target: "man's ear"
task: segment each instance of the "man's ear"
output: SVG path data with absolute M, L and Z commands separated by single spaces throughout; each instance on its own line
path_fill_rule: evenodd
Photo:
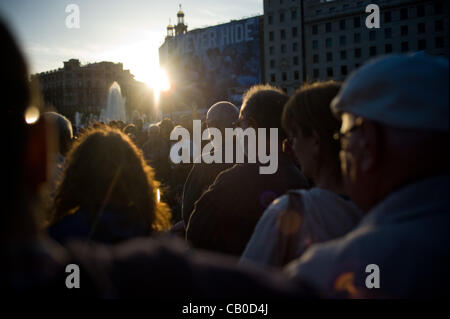
M 361 139 L 359 139 L 360 157 L 360 166 L 362 171 L 366 173 L 370 173 L 377 169 L 377 164 L 379 161 L 380 151 L 382 147 L 382 135 L 381 128 L 376 123 L 369 121 L 365 121 L 360 128 L 361 132 Z
M 41 185 L 46 182 L 47 178 L 48 148 L 47 133 L 47 125 L 44 118 L 42 116 L 37 122 L 26 126 L 27 132 L 27 139 L 25 164 L 27 185 L 31 190 L 36 191 L 39 187 Z

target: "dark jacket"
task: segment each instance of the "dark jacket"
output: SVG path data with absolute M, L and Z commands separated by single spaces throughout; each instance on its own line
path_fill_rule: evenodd
M 230 168 L 235 164 L 232 163 L 197 163 L 193 165 L 184 185 L 183 194 L 182 215 L 185 225 L 187 225 L 193 209 L 194 208 L 194 204 L 215 180 L 217 176 L 220 172 Z
M 196 203 L 187 227 L 186 238 L 194 247 L 240 256 L 252 234 L 255 226 L 264 211 L 273 200 L 291 189 L 300 189 L 308 187 L 308 181 L 287 155 L 280 153 L 278 159 L 278 169 L 276 173 L 264 175 L 259 172 L 260 165 L 251 163 L 238 164 L 218 175 L 215 181 Z

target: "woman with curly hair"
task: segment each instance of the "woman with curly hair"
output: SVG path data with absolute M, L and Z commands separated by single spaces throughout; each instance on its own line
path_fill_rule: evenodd
M 145 161 L 142 153 L 129 138 L 119 130 L 107 127 L 89 129 L 80 137 L 72 148 L 67 157 L 66 166 L 55 199 L 50 220 L 51 225 L 49 232 L 51 236 L 62 243 L 72 238 L 79 238 L 106 243 L 116 243 L 134 237 L 151 235 L 169 228 L 171 213 L 166 204 L 160 202 L 159 182 L 155 180 L 153 170 Z

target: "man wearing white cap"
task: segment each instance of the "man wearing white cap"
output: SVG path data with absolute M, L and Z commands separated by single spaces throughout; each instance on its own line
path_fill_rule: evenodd
M 342 170 L 351 199 L 366 212 L 366 216 L 354 230 L 342 238 L 314 246 L 303 255 L 301 259 L 289 264 L 286 270 L 294 277 L 303 279 L 322 291 L 325 296 L 335 297 L 340 296 L 358 298 L 385 298 L 430 297 L 448 295 L 449 219 L 448 133 L 449 127 L 449 66 L 447 60 L 427 56 L 423 54 L 409 55 L 391 55 L 372 60 L 350 76 L 331 105 L 334 112 L 343 119 L 340 133 Z

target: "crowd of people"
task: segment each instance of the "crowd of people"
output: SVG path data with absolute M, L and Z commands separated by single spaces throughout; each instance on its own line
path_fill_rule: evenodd
M 168 118 L 148 126 L 140 119 L 131 124 L 118 121 L 98 123 L 74 130 L 70 121 L 59 113 L 42 111 L 37 122 L 27 122 L 25 116 L 35 93 L 30 89 L 26 61 L 7 28 L 0 24 L 0 34 L 3 50 L 1 85 L 4 89 L 3 103 L 7 110 L 6 187 L 6 207 L 1 214 L 1 250 L 4 285 L 12 295 L 32 296 L 38 293 L 42 296 L 151 297 L 166 299 L 205 298 L 261 298 L 291 300 L 316 297 L 335 298 L 418 298 L 448 295 L 449 218 L 448 139 L 449 120 L 448 77 L 448 60 L 423 54 L 383 56 L 368 62 L 341 83 L 333 81 L 310 83 L 301 87 L 291 96 L 271 85 L 256 85 L 245 92 L 241 108 L 222 100 L 210 107 L 203 122 L 203 127 L 224 132 L 226 128 L 253 128 L 260 135 L 258 128 L 276 128 L 278 132 L 278 170 L 273 174 L 260 174 L 260 162 L 230 163 L 226 161 L 209 163 L 201 162 L 175 164 L 170 160 L 171 132 L 179 125 Z M 80 265 L 83 281 L 81 289 L 67 289 L 65 267 L 69 264 Z M 368 278 L 369 265 L 375 265 L 379 275 Z

